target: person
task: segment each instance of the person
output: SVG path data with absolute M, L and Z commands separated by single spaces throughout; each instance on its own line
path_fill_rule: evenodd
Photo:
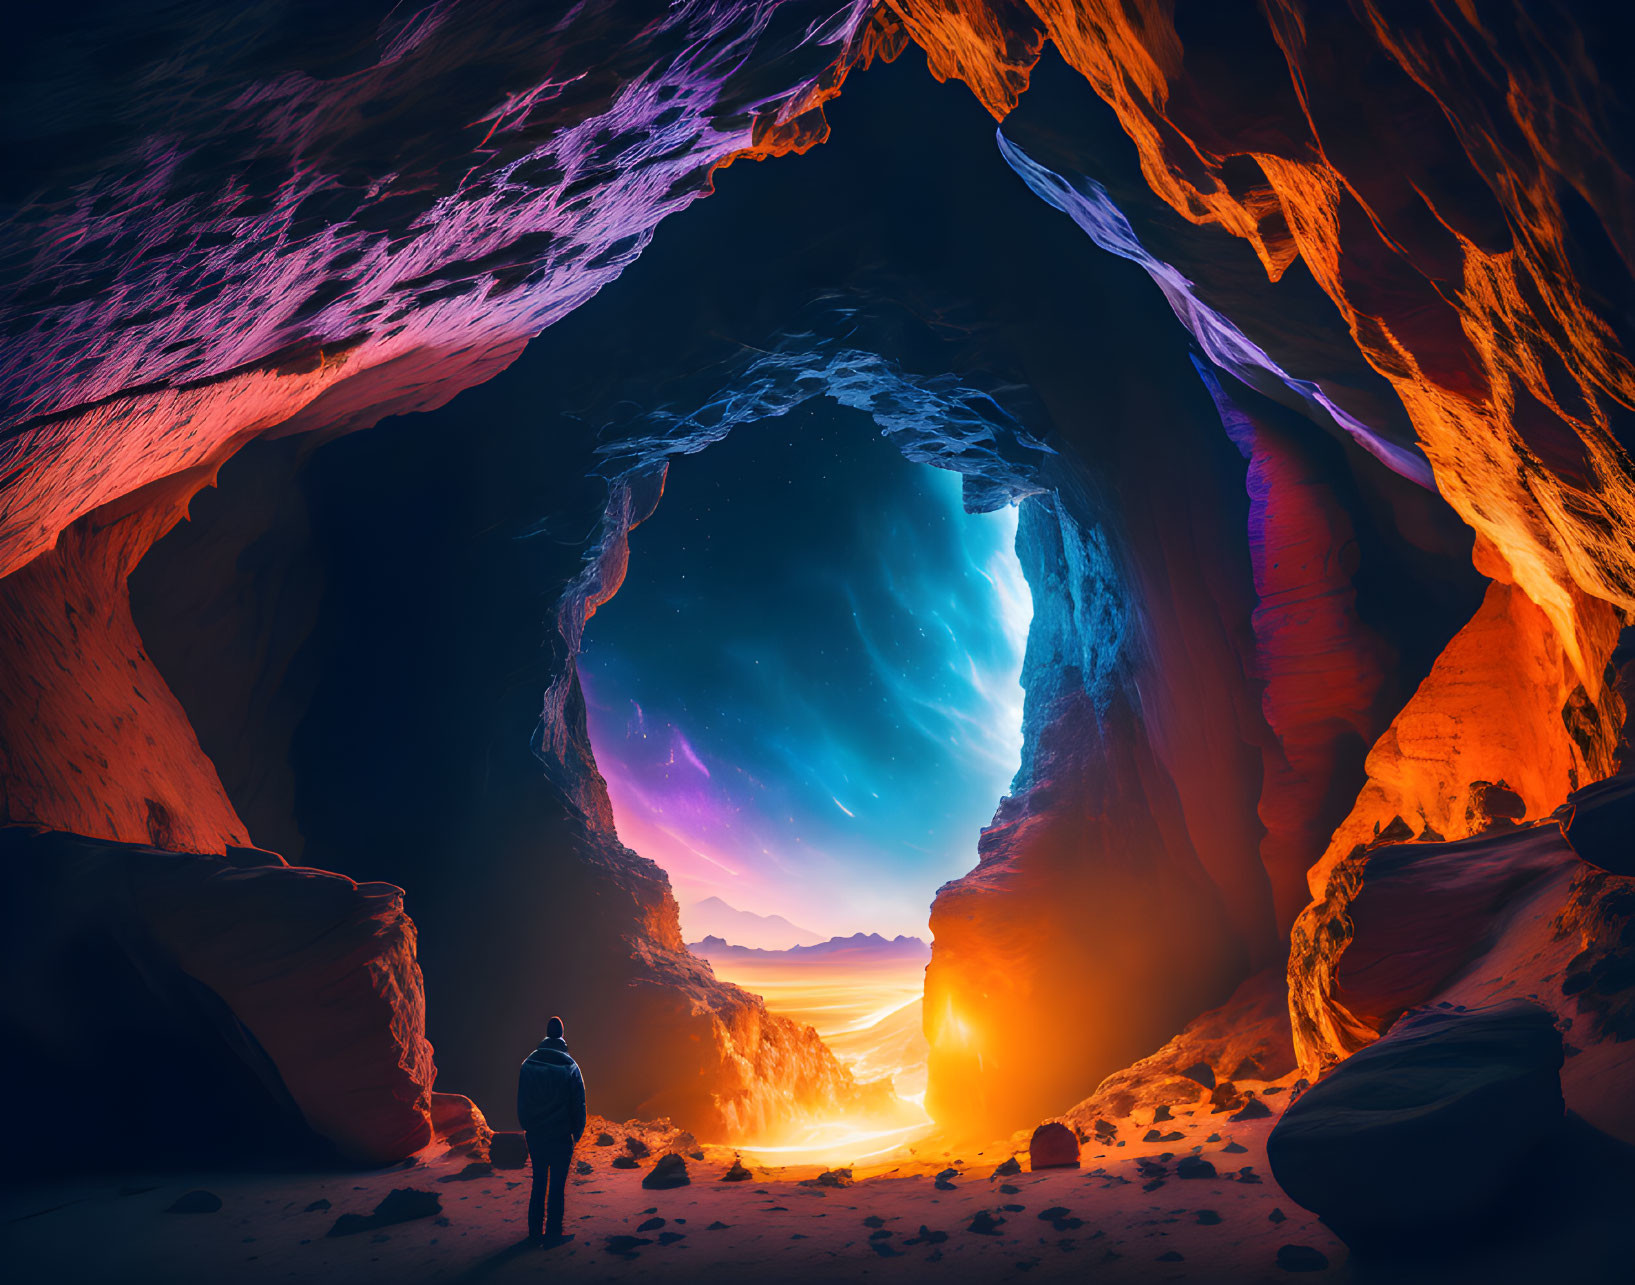
M 535 1245 L 563 1240 L 565 1188 L 574 1148 L 587 1126 L 586 1095 L 582 1074 L 566 1043 L 564 1023 L 559 1016 L 551 1016 L 546 1027 L 546 1037 L 521 1065 L 516 1110 L 527 1140 L 532 1172 L 532 1184 L 528 1212 L 528 1236 Z

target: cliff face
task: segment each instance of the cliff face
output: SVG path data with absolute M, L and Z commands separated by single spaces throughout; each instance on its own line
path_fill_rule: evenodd
M 964 79 L 998 118 L 1015 108 L 1046 41 L 1112 106 L 1153 191 L 1185 219 L 1238 237 L 1275 282 L 1298 261 L 1335 306 L 1359 352 L 1400 398 L 1443 495 L 1508 564 L 1513 578 L 1545 613 L 1578 668 L 1585 668 L 1575 587 L 1627 610 L 1633 605 L 1628 545 L 1610 533 L 1627 529 L 1635 496 L 1619 438 L 1635 386 L 1619 332 L 1622 285 L 1604 286 L 1592 260 L 1626 282 L 1632 249 L 1625 144 L 1616 96 L 1595 61 L 1618 44 L 1609 14 L 1586 7 L 1539 26 L 1521 0 L 1488 11 L 1299 3 L 1167 6 L 1095 0 L 942 6 L 908 0 L 894 7 L 938 74 Z
M 853 1088 L 821 1047 L 685 954 L 662 873 L 616 842 L 573 669 L 585 619 L 619 587 L 630 527 L 659 501 L 666 457 L 821 396 L 872 421 L 912 458 L 963 473 L 971 508 L 1021 501 L 1034 602 L 1024 765 L 969 874 L 938 895 L 926 1008 L 934 1106 L 973 1128 L 1060 1110 L 1286 953 L 1297 1052 L 1317 1072 L 1373 1037 L 1391 1006 L 1346 980 L 1345 956 L 1394 917 L 1368 889 L 1370 853 L 1398 839 L 1456 845 L 1547 814 L 1614 768 L 1621 704 L 1604 671 L 1635 594 L 1627 341 L 1635 244 L 1617 38 L 1605 6 L 1453 5 L 930 0 L 583 6 L 554 21 L 510 0 L 430 7 L 338 3 L 319 22 L 276 5 L 106 8 L 93 23 L 43 16 L 24 31 L 5 177 L 0 550 L 0 789 L 6 819 L 97 840 L 95 870 L 158 868 L 152 849 L 194 854 L 187 879 L 230 887 L 245 922 L 285 923 L 284 888 L 335 890 L 318 871 L 215 875 L 251 839 L 346 874 L 367 1026 L 338 1082 L 389 1085 L 360 1134 L 317 1089 L 321 1055 L 257 1031 L 287 1101 L 354 1153 L 383 1158 L 430 1136 L 428 1021 L 447 1077 L 491 1105 L 509 1100 L 511 1064 L 561 993 L 584 1003 L 575 1043 L 604 1065 L 608 1113 L 670 1112 L 702 1131 L 741 1132 Z M 229 943 L 188 954 L 186 911 L 161 934 L 197 1012 L 255 1007 Z M 849 137 L 711 198 L 717 233 L 662 220 L 710 191 L 724 164 L 809 149 L 852 101 L 869 105 Z M 1619 890 L 1584 876 L 1559 914 L 1591 966 L 1616 956 Z M 912 67 L 848 74 L 915 43 L 945 92 Z M 515 364 L 530 389 L 448 400 Z M 1090 1019 L 1062 1021 L 1063 993 L 1094 1000 Z M 304 1004 L 308 975 L 264 981 Z M 195 526 L 148 552 L 191 504 Z M 410 410 L 390 431 L 333 440 Z

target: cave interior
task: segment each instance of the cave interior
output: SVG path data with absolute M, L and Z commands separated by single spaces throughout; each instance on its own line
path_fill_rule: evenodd
M 946 1145 L 1045 1158 L 1051 1121 L 1086 1152 L 1182 1109 L 1266 1118 L 1267 1179 L 1363 1266 L 1450 1244 L 1461 1264 L 1521 1200 L 1523 1235 L 1575 1246 L 1588 1280 L 1629 1252 L 1604 1209 L 1635 1173 L 1635 795 L 1626 721 L 1635 659 L 1635 371 L 1627 357 L 1635 248 L 1616 21 L 1595 6 L 1245 3 L 777 3 L 590 6 L 542 23 L 506 0 L 444 6 L 179 5 L 167 21 L 117 3 L 73 32 L 41 14 L 8 150 L 4 514 L 0 527 L 0 843 L 7 851 L 3 1068 L 16 1148 L 55 1182 L 107 1171 L 353 1172 L 453 1155 L 485 1165 L 515 1133 L 515 1063 L 561 1011 L 605 1121 L 662 1121 L 709 1155 L 875 1100 L 824 1040 L 688 950 L 672 880 L 621 828 L 593 745 L 581 665 L 679 471 L 704 468 L 750 434 L 864 433 L 957 480 L 966 513 L 1015 512 L 1014 553 L 1033 605 L 1020 669 L 1020 763 L 967 836 L 965 865 L 926 893 L 925 1112 Z M 686 645 L 731 654 L 734 616 L 692 613 Z M 738 587 L 793 613 L 800 583 Z M 840 473 L 835 495 L 872 497 L 877 479 Z M 1261 1279 L 1224 1250 L 1212 1278 Z M 772 484 L 725 468 L 724 490 Z M 109 1049 L 132 1067 L 109 1092 Z

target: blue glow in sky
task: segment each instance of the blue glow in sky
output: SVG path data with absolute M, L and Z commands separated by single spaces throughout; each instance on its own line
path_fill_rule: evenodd
M 1022 692 L 1018 680 L 1032 603 L 1013 550 L 1017 510 L 970 516 L 962 510 L 958 475 L 907 461 L 862 415 L 816 401 L 785 416 L 746 425 L 704 453 L 675 458 L 656 515 L 632 533 L 629 572 L 619 592 L 588 624 L 580 669 L 589 705 L 591 737 L 624 843 L 665 867 L 683 906 L 712 895 L 757 914 L 776 913 L 822 934 L 925 932 L 934 889 L 975 865 L 976 840 L 1019 765 Z

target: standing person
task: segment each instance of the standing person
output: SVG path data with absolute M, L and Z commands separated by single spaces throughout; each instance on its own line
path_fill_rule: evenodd
M 536 1244 L 562 1241 L 566 1178 L 576 1144 L 585 1129 L 587 1120 L 585 1087 L 580 1069 L 568 1051 L 562 1018 L 553 1015 L 546 1025 L 546 1037 L 521 1065 L 517 1106 L 518 1117 L 526 1135 L 532 1170 L 532 1185 L 528 1213 L 528 1237 Z

